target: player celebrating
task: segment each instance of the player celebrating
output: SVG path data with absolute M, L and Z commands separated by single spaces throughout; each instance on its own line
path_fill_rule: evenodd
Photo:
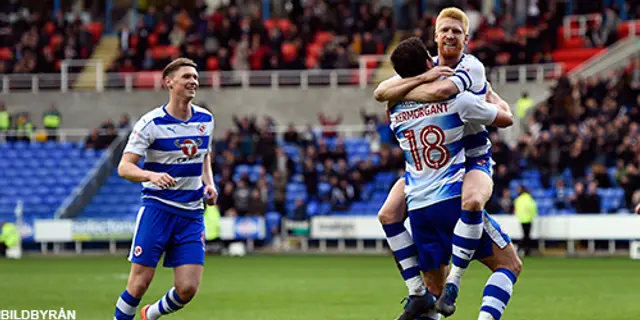
M 412 225 L 413 237 L 418 248 L 418 265 L 428 279 L 437 279 L 442 265 L 446 265 L 451 254 L 451 243 L 443 240 L 447 238 L 447 226 L 451 226 L 451 232 L 460 211 L 459 206 L 451 208 L 451 204 L 458 204 L 462 186 L 462 178 L 465 173 L 465 152 L 463 148 L 463 138 L 466 126 L 473 123 L 507 126 L 512 124 L 511 114 L 502 110 L 469 92 L 464 92 L 456 97 L 435 103 L 424 103 L 406 100 L 396 104 L 390 103 L 391 126 L 404 151 L 407 164 L 405 183 L 406 201 Z M 430 59 L 424 45 L 418 38 L 411 38 L 404 41 L 393 53 L 391 59 L 395 70 L 402 77 L 412 76 L 428 67 L 428 62 L 421 68 L 415 66 Z M 405 314 L 403 318 L 413 319 L 416 315 Z M 415 91 L 410 91 L 406 98 L 411 100 Z M 426 318 L 438 318 L 432 314 Z
M 465 173 L 465 156 L 463 138 L 467 126 L 474 123 L 490 124 L 501 127 L 508 126 L 512 123 L 512 116 L 509 111 L 501 109 L 468 92 L 463 92 L 456 97 L 435 103 L 423 103 L 412 101 L 392 104 L 391 115 L 392 127 L 405 153 L 407 172 L 405 176 L 407 201 L 414 239 L 418 247 L 418 263 L 425 276 L 425 281 L 431 293 L 440 294 L 445 281 L 445 271 L 451 256 L 454 230 L 461 215 L 460 202 L 462 178 Z M 485 288 L 482 311 L 479 319 L 499 319 L 512 293 L 512 288 L 521 269 L 521 263 L 517 256 L 508 236 L 500 231 L 500 227 L 486 212 L 483 217 L 485 229 L 473 258 L 478 259 L 494 271 Z M 424 61 L 429 58 L 423 43 L 417 37 L 402 42 L 392 56 L 394 68 L 400 76 L 413 75 L 426 70 Z M 424 310 L 408 308 L 399 319 L 413 320 Z M 406 96 L 407 100 L 423 97 L 419 88 L 409 92 Z M 420 319 L 439 319 L 439 315 L 434 311 L 421 315 Z M 395 243 L 405 247 L 406 243 Z M 399 237 L 392 242 L 399 242 Z
M 467 158 L 467 173 L 464 179 L 462 194 L 462 217 L 456 226 L 453 244 L 453 267 L 447 281 L 445 293 L 438 301 L 438 310 L 445 316 L 451 315 L 455 310 L 455 303 L 461 278 L 469 263 L 480 240 L 483 228 L 483 207 L 491 196 L 492 184 L 492 162 L 490 154 L 490 144 L 486 130 L 483 125 L 470 124 L 465 127 L 464 146 Z M 440 13 L 436 21 L 436 39 L 439 48 L 437 64 L 455 67 L 455 74 L 444 80 L 420 86 L 418 101 L 435 101 L 442 100 L 461 92 L 469 91 L 481 96 L 487 95 L 490 101 L 496 103 L 505 111 L 509 111 L 509 106 L 498 96 L 492 92 L 486 81 L 484 67 L 474 56 L 462 54 L 462 50 L 468 39 L 468 18 L 461 10 L 454 8 L 447 8 Z M 387 236 L 388 240 L 399 232 L 408 235 L 402 221 L 406 218 L 402 192 L 404 182 L 401 178 L 393 187 L 387 200 L 379 212 L 379 217 Z M 375 93 L 378 101 L 399 100 L 410 90 L 421 84 L 429 81 L 426 74 L 410 78 L 390 79 L 380 84 Z M 420 291 L 416 281 L 406 281 L 409 287 L 411 299 L 407 309 L 413 308 L 412 304 L 423 304 L 424 297 L 415 293 Z M 409 256 L 398 257 L 392 246 L 396 260 Z M 403 270 L 403 277 L 408 274 L 407 270 Z
M 148 112 L 135 125 L 123 154 L 118 170 L 119 176 L 134 182 L 142 182 L 142 193 L 143 203 L 138 213 L 131 250 L 128 258 L 132 264 L 127 287 L 117 301 L 114 320 L 134 320 L 137 308 L 153 277 L 160 256 L 164 253 L 164 266 L 174 268 L 174 286 L 158 301 L 141 309 L 141 319 L 154 320 L 183 308 L 194 296 L 199 287 L 202 276 L 205 250 L 204 245 L 203 196 L 210 205 L 215 204 L 217 197 L 211 167 L 214 121 L 212 114 L 206 110 L 191 104 L 199 85 L 196 64 L 189 59 L 178 58 L 165 67 L 162 76 L 170 95 L 168 104 Z M 144 155 L 145 159 L 143 169 L 136 165 Z

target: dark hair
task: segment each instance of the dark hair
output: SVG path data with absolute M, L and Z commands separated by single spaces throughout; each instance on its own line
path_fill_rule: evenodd
M 426 47 L 420 38 L 416 37 L 410 37 L 400 42 L 398 46 L 392 53 L 390 59 L 397 74 L 403 78 L 417 76 L 427 71 L 426 61 L 432 59 Z
M 171 62 L 163 69 L 162 74 L 162 79 L 172 75 L 175 71 L 179 70 L 181 67 L 186 66 L 193 67 L 197 69 L 197 65 L 193 60 L 186 58 L 177 58 Z

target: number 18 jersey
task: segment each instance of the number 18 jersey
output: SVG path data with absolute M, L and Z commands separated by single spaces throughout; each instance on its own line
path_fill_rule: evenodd
M 410 101 L 402 101 L 395 104 L 390 110 L 391 126 L 395 136 L 404 152 L 406 164 L 405 183 L 405 195 L 409 211 L 426 207 L 442 201 L 460 196 L 463 178 L 465 173 L 465 151 L 463 145 L 465 125 L 470 124 L 491 125 L 497 116 L 497 109 L 496 105 L 488 103 L 480 97 L 468 92 L 462 92 L 452 99 L 430 103 Z

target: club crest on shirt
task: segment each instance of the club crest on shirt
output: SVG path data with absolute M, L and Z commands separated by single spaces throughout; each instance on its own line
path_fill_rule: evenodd
M 200 124 L 199 124 L 197 128 L 199 133 L 202 135 L 205 135 L 206 133 L 206 124 L 202 123 Z
M 198 149 L 202 144 L 203 142 L 201 138 L 199 138 L 195 140 L 191 139 L 186 139 L 182 142 L 181 143 L 179 139 L 174 140 L 175 145 L 180 148 L 183 153 L 184 154 L 190 159 L 195 157 L 197 154 Z

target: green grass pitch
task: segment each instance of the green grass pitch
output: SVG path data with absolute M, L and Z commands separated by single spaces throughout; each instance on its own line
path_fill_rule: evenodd
M 401 312 L 400 301 L 407 292 L 390 256 L 262 256 L 238 258 L 220 257 L 207 257 L 201 289 L 195 299 L 184 309 L 166 319 L 253 320 L 391 320 Z M 503 318 L 507 320 L 619 320 L 640 320 L 640 262 L 627 259 L 581 259 L 527 258 L 525 262 L 524 271 L 514 289 L 514 295 Z M 78 319 L 112 319 L 115 301 L 125 286 L 129 265 L 125 257 L 31 257 L 18 261 L 0 260 L 0 291 L 2 295 L 0 309 L 76 309 Z M 457 313 L 449 319 L 460 320 L 475 320 L 481 301 L 481 292 L 489 273 L 482 265 L 474 262 L 464 279 Z M 160 268 L 142 304 L 151 303 L 163 295 L 172 284 L 172 270 Z

